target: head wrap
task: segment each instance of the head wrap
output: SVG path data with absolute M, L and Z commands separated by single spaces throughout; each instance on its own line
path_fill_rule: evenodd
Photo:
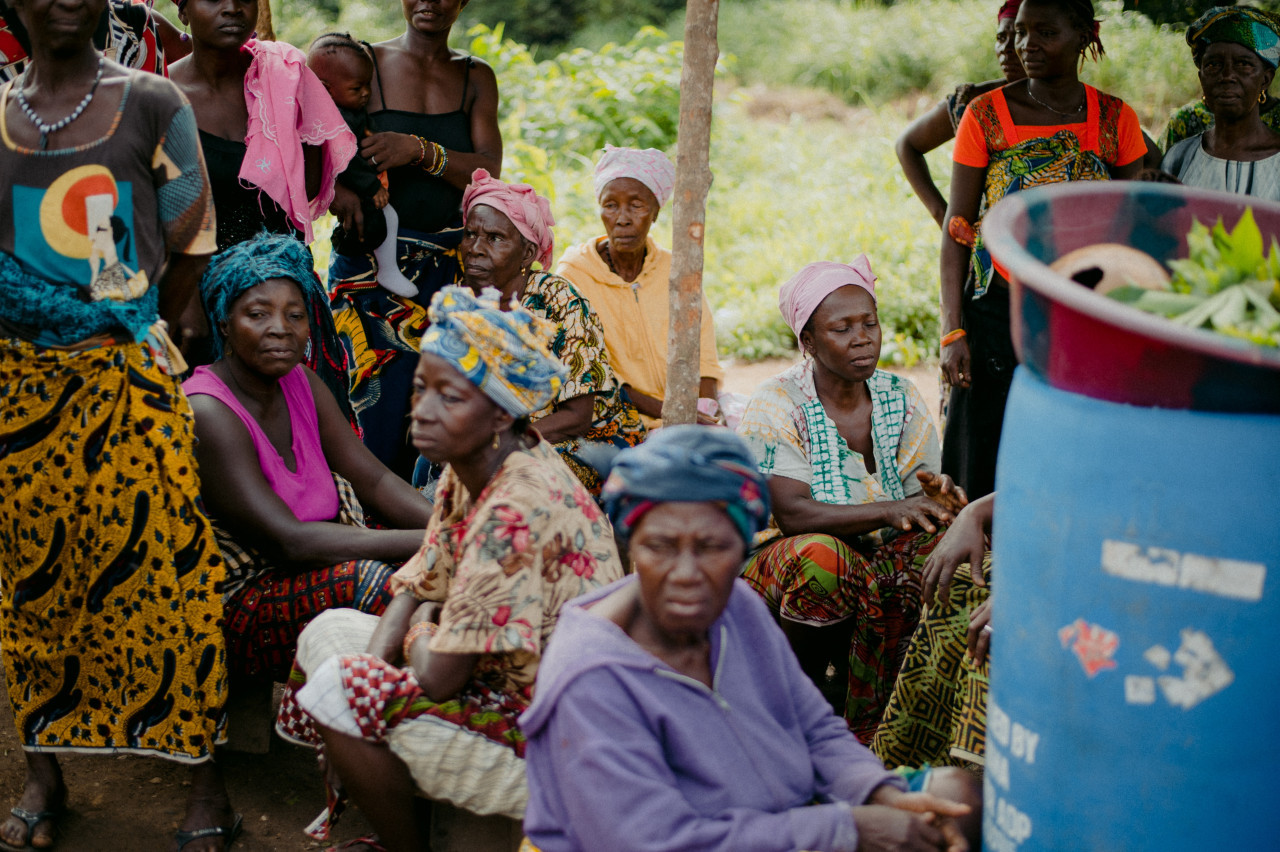
M 675 179 L 675 167 L 665 153 L 655 148 L 641 149 L 616 147 L 607 144 L 595 170 L 594 189 L 597 200 L 608 183 L 616 179 L 629 178 L 637 180 L 652 191 L 660 207 L 665 206 L 673 191 Z
M 654 431 L 645 442 L 618 454 L 602 490 L 601 498 L 618 537 L 626 541 L 639 519 L 653 506 L 666 502 L 720 502 L 743 539 L 749 547 L 756 533 L 768 523 L 770 508 L 767 484 L 745 442 L 732 431 L 720 427 L 681 425 Z
M 840 287 L 851 284 L 863 288 L 875 299 L 875 283 L 878 279 L 872 272 L 869 261 L 865 254 L 860 254 L 851 264 L 823 261 L 808 264 L 782 286 L 779 293 L 779 308 L 785 321 L 799 340 L 801 332 L 812 315 L 825 298 Z
M 555 224 L 549 202 L 538 194 L 531 186 L 521 183 L 508 183 L 492 177 L 485 169 L 477 169 L 463 195 L 462 206 L 464 221 L 472 208 L 479 204 L 487 205 L 504 214 L 524 237 L 536 246 L 538 251 L 537 260 L 544 270 L 549 271 L 554 244 L 551 227 Z
M 1208 10 L 1191 24 L 1186 33 L 1186 40 L 1192 51 L 1194 60 L 1198 66 L 1205 50 L 1210 44 L 1222 42 L 1240 44 L 1256 52 L 1265 64 L 1274 70 L 1280 62 L 1280 16 L 1245 6 L 1226 7 L 1218 6 Z
M 1023 0 L 1005 0 L 998 12 L 997 17 L 997 22 L 1007 19 L 1015 18 Z
M 297 284 L 305 300 L 310 324 L 310 339 L 304 362 L 317 373 L 334 395 L 347 419 L 354 422 L 348 394 L 348 360 L 335 328 L 327 292 L 314 269 L 314 260 L 308 248 L 296 238 L 262 232 L 252 239 L 233 245 L 214 255 L 206 267 L 200 283 L 201 298 L 210 321 L 211 337 L 215 352 L 221 357 L 226 341 L 219 326 L 228 320 L 233 304 L 248 290 L 271 279 L 289 279 Z
M 499 308 L 498 291 L 487 287 L 478 298 L 466 287 L 446 286 L 432 297 L 430 312 L 432 323 L 422 337 L 421 349 L 445 359 L 500 407 L 515 417 L 526 416 L 547 406 L 558 394 L 567 370 L 548 348 L 552 333 L 552 325 L 519 306 L 504 312 Z

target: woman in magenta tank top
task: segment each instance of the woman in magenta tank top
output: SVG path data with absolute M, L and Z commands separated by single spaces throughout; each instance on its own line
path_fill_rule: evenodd
M 388 602 L 387 578 L 420 547 L 431 507 L 426 499 L 380 463 L 355 435 L 328 386 L 301 361 L 314 342 L 309 316 L 327 300 L 304 246 L 292 238 L 263 234 L 217 255 L 206 271 L 200 287 L 220 357 L 183 383 L 195 414 L 202 497 L 216 525 L 218 543 L 227 562 L 227 580 L 223 589 L 229 670 L 241 677 L 283 679 L 288 674 L 298 633 L 320 611 L 339 605 L 379 614 Z M 365 527 L 361 502 L 373 510 L 389 530 Z

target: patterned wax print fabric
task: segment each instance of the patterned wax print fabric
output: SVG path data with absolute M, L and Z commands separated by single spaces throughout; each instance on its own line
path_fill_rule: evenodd
M 72 350 L 45 348 L 0 335 L 0 385 L 7 395 L 0 411 L 0 532 L 0 648 L 20 743 L 28 750 L 142 753 L 190 762 L 209 759 L 225 725 L 226 669 L 219 588 L 224 570 L 211 527 L 201 505 L 193 452 L 193 418 L 176 378 L 167 374 L 148 348 L 133 342 Z
M 349 396 L 365 445 L 387 466 L 408 481 L 419 454 L 407 439 L 413 373 L 417 365 L 423 333 L 429 324 L 427 306 L 438 289 L 461 281 L 461 262 L 457 251 L 462 235 L 461 222 L 438 233 L 415 232 L 401 225 L 397 241 L 397 260 L 400 271 L 420 288 L 417 298 L 399 297 L 382 288 L 376 280 L 377 266 L 372 254 L 354 255 L 333 254 L 327 277 L 333 320 L 348 362 Z
M 1204 134 L 1184 140 L 1177 144 L 1167 153 L 1162 162 L 1162 169 L 1171 174 L 1186 186 L 1247 195 L 1274 202 L 1280 202 L 1280 153 L 1255 161 L 1239 161 L 1223 159 L 1209 154 L 1204 148 Z
M 234 536 L 214 520 L 214 532 L 227 567 L 224 590 L 225 632 L 231 674 L 280 682 L 289 677 L 299 634 L 318 613 L 335 608 L 349 608 L 379 616 L 391 600 L 389 581 L 396 567 L 376 560 L 353 560 L 325 567 L 299 571 L 281 569 L 260 552 Z M 337 521 L 351 526 L 366 527 L 364 512 L 349 481 L 335 473 L 333 477 L 342 504 Z
M 749 400 L 737 431 L 749 444 L 764 476 L 781 476 L 809 484 L 813 499 L 829 504 L 854 505 L 901 499 L 921 493 L 922 487 L 914 474 L 921 470 L 937 471 L 941 463 L 937 433 L 924 398 L 910 381 L 878 369 L 867 383 L 873 401 L 871 430 L 876 473 L 869 473 L 863 457 L 848 446 L 825 411 L 814 387 L 813 362 L 807 359 L 760 384 Z M 862 537 L 868 545 L 881 544 L 892 530 L 881 530 Z M 779 535 L 775 524 L 769 536 Z
M 848 686 L 843 714 L 850 728 L 863 744 L 872 742 L 920 616 L 920 579 L 923 566 L 943 532 L 901 534 L 885 544 L 855 548 L 831 535 L 811 534 L 775 539 L 752 556 L 742 568 L 742 578 L 764 599 L 771 610 L 787 621 L 822 627 L 848 623 L 852 631 L 848 657 Z
M 438 630 L 428 645 L 433 652 L 480 655 L 471 681 L 456 698 L 440 703 L 427 700 L 410 672 L 363 654 L 344 654 L 331 666 L 325 683 L 315 684 L 316 666 L 332 654 L 307 650 L 319 644 L 331 650 L 365 646 L 340 636 L 327 636 L 343 616 L 339 610 L 318 618 L 299 640 L 299 657 L 276 727 L 289 740 L 318 743 L 308 713 L 332 726 L 343 725 L 373 741 L 387 741 L 407 762 L 420 789 L 478 812 L 505 812 L 505 805 L 471 802 L 472 794 L 489 803 L 481 778 L 463 784 L 454 773 L 440 774 L 440 754 L 412 745 L 416 738 L 445 729 L 444 725 L 411 725 L 420 717 L 430 717 L 471 735 L 458 762 L 473 769 L 489 743 L 496 742 L 523 759 L 525 740 L 515 721 L 530 703 L 538 662 L 565 602 L 623 576 L 610 525 L 599 507 L 546 441 L 510 454 L 484 490 L 473 499 L 450 467 L 445 470 L 421 550 L 392 577 L 392 592 L 443 603 Z
M 1211 44 L 1224 42 L 1238 44 L 1253 50 L 1266 65 L 1274 70 L 1280 62 L 1280 17 L 1273 13 L 1247 7 L 1217 6 L 1207 10 L 1188 27 L 1186 34 L 1187 44 L 1191 47 L 1194 59 L 1198 66 L 1205 50 Z
M 891 768 L 930 765 L 985 765 L 985 725 L 989 662 L 977 666 L 966 654 L 970 612 L 990 597 L 990 586 L 974 585 L 967 565 L 955 573 L 948 599 L 927 606 L 907 648 L 905 658 L 871 748 Z M 990 554 L 984 560 L 984 573 L 990 583 Z
M 93 37 L 94 46 L 108 58 L 126 67 L 161 75 L 167 76 L 167 65 L 158 31 L 147 0 L 109 0 Z M 16 13 L 9 4 L 0 0 L 0 82 L 8 81 L 22 72 L 29 54 L 29 38 Z
M 157 317 L 158 292 L 154 286 L 170 251 L 196 255 L 211 254 L 215 248 L 213 211 L 192 108 L 168 79 L 134 71 L 124 83 L 124 94 L 112 126 L 102 140 L 72 149 L 35 150 L 14 145 L 3 119 L 13 83 L 0 86 L 0 251 L 12 257 L 24 275 L 22 287 L 0 287 L 0 317 L 16 334 L 43 345 L 67 346 L 97 335 L 124 332 L 141 341 Z
M 591 429 L 584 438 L 572 438 L 553 445 L 570 468 L 594 496 L 599 496 L 602 480 L 600 472 L 577 455 L 584 442 L 596 442 L 623 448 L 636 445 L 645 439 L 646 430 L 637 411 L 624 397 L 621 386 L 611 368 L 600 321 L 589 304 L 566 278 L 547 273 L 535 273 L 530 279 L 521 299 L 522 305 L 532 313 L 554 324 L 555 331 L 550 350 L 567 367 L 568 373 L 555 402 L 559 403 L 586 394 L 593 394 L 593 411 Z M 535 423 L 554 411 L 554 404 L 531 415 Z
M 1198 136 L 1214 124 L 1214 116 L 1200 99 L 1179 107 L 1172 113 L 1159 140 L 1160 151 L 1168 154 L 1176 144 L 1193 136 Z M 1267 104 L 1263 105 L 1260 117 L 1263 123 L 1273 130 L 1280 131 L 1280 107 L 1276 98 L 1269 96 Z
M 957 131 L 954 162 L 986 170 L 984 193 L 980 204 L 977 240 L 971 255 L 970 285 L 974 298 L 981 298 L 989 289 L 997 272 L 983 242 L 979 223 L 985 212 L 1010 193 L 1042 185 L 1074 180 L 1110 180 L 1109 167 L 1126 165 L 1140 159 L 1147 151 L 1135 111 L 1121 100 L 1086 85 L 1086 121 L 1076 124 L 1045 126 L 1014 125 L 1002 88 L 973 99 Z

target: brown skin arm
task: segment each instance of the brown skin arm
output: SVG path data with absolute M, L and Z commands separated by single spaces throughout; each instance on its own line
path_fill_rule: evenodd
M 401 592 L 393 598 L 380 618 L 367 647 L 366 652 L 394 665 L 400 664 L 403 656 L 403 640 L 421 607 L 426 605 L 418 601 L 413 594 Z
M 396 563 L 410 557 L 421 545 L 424 529 L 394 530 L 363 529 L 334 522 L 301 522 L 271 488 L 263 474 L 252 439 L 238 415 L 221 402 L 203 394 L 190 397 L 198 439 L 196 457 L 201 475 L 201 494 L 212 515 L 235 534 L 281 558 L 285 564 L 299 570 L 357 559 L 372 559 Z
M 640 414 L 656 419 L 661 419 L 664 400 L 639 391 L 629 384 L 624 387 L 631 402 Z M 718 399 L 718 390 L 719 384 L 717 379 L 708 377 L 701 377 L 699 384 L 699 398 Z M 698 412 L 698 423 L 702 425 L 717 425 L 717 421 Z
M 946 104 L 944 100 L 913 121 L 898 138 L 895 147 L 896 153 L 904 174 L 916 195 L 924 205 L 933 219 L 942 226 L 948 203 L 934 183 L 925 155 L 954 138 L 954 132 Z
M 159 285 L 159 315 L 168 324 L 172 339 L 181 347 L 189 340 L 209 336 L 208 322 L 198 293 L 198 284 L 210 256 L 171 253 Z
M 420 687 L 428 699 L 439 702 L 456 696 L 470 680 L 480 656 L 476 654 L 433 653 L 429 649 L 430 635 L 424 633 L 415 640 L 409 650 L 409 657 L 404 663 L 414 671 Z M 412 594 L 402 593 L 394 598 L 381 617 L 366 651 L 394 664 L 402 657 L 404 639 L 412 625 L 422 622 L 438 622 L 442 604 L 433 601 L 419 602 Z
M 789 536 L 810 533 L 821 533 L 843 538 L 852 538 L 889 527 L 904 531 L 919 530 L 935 532 L 939 524 L 947 524 L 953 519 L 952 513 L 922 494 L 899 501 L 887 501 L 858 505 L 835 505 L 814 500 L 808 484 L 786 477 L 774 475 L 768 479 L 775 520 L 783 534 Z
M 963 327 L 962 308 L 963 289 L 969 266 L 971 250 L 953 240 L 948 233 L 946 223 L 958 215 L 973 225 L 976 221 L 987 170 L 956 163 L 953 166 L 950 203 L 944 216 L 940 265 L 941 302 L 942 306 L 941 325 L 943 334 Z M 948 382 L 951 386 L 968 387 L 971 375 L 969 347 L 966 339 L 962 339 L 942 348 L 941 365 Z
M 425 531 L 431 514 L 431 505 L 416 489 L 385 467 L 358 438 L 343 415 L 331 391 L 310 368 L 304 368 L 316 405 L 322 447 L 330 468 L 351 482 L 362 505 L 370 508 L 387 523 L 399 529 Z
M 1148 157 L 1152 156 L 1151 151 L 1152 141 L 1147 137 L 1148 147 L 1148 154 L 1140 158 L 1129 164 L 1122 166 L 1113 166 L 1109 167 L 1109 172 L 1113 180 L 1135 180 L 1142 170 L 1144 163 Z
M 585 436 L 589 430 L 593 421 L 594 401 L 594 394 L 589 393 L 574 397 L 563 402 L 558 403 L 552 413 L 534 423 L 540 434 L 552 444 L 572 438 Z
M 926 560 L 922 574 L 922 600 L 928 603 L 939 603 L 947 599 L 951 582 L 958 568 L 965 563 L 969 564 L 974 585 L 985 585 L 982 565 L 994 512 L 994 493 L 976 500 L 960 511 L 942 539 Z

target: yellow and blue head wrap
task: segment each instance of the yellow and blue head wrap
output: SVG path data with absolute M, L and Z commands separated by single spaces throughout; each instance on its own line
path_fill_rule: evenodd
M 1246 6 L 1217 6 L 1208 10 L 1189 26 L 1186 35 L 1187 44 L 1191 47 L 1194 61 L 1199 64 L 1205 50 L 1210 44 L 1223 42 L 1240 44 L 1254 51 L 1269 68 L 1276 69 L 1280 61 L 1280 16 Z
M 498 291 L 488 288 L 478 297 L 465 287 L 447 286 L 434 295 L 430 308 L 431 325 L 423 335 L 421 349 L 445 359 L 505 411 L 516 417 L 526 416 L 545 408 L 558 394 L 568 370 L 550 351 L 552 325 L 518 305 L 505 312 L 499 307 Z

